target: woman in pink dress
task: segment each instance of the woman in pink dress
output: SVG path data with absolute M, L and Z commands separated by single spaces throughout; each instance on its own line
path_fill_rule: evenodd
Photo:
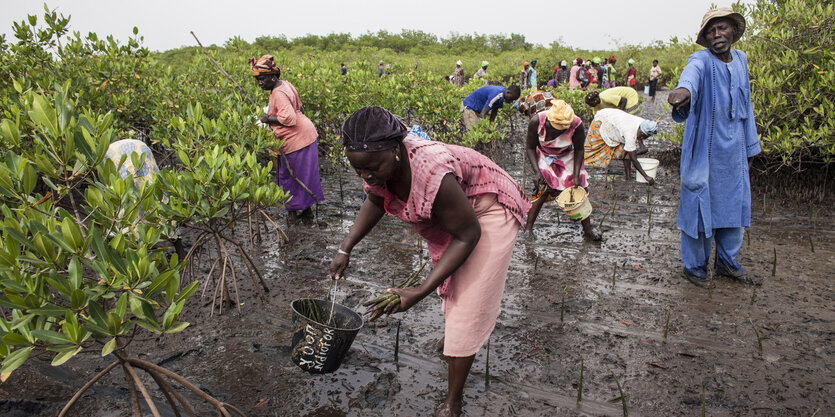
M 417 287 L 387 290 L 401 297 L 396 313 L 406 311 L 434 291 L 442 297 L 445 321 L 443 352 L 448 358 L 448 394 L 438 413 L 443 416 L 456 416 L 461 414 L 463 388 L 475 355 L 490 336 L 500 311 L 500 304 L 516 235 L 530 206 L 522 190 L 510 176 L 487 157 L 469 148 L 421 139 L 407 134 L 407 129 L 390 113 L 378 106 L 361 108 L 348 118 L 342 128 L 342 138 L 348 160 L 361 178 L 368 197 L 363 203 L 349 234 L 343 239 L 330 266 L 331 275 L 337 280 L 348 265 L 351 251 L 387 212 L 410 224 L 425 239 L 433 262 L 433 268 L 426 280 Z
M 562 190 L 576 186 L 588 189 L 588 174 L 584 167 L 584 155 L 585 133 L 581 118 L 576 116 L 571 106 L 562 100 L 554 100 L 549 110 L 533 116 L 529 123 L 526 142 L 526 153 L 535 173 L 537 192 L 532 198 L 532 204 L 524 230 L 527 235 L 531 235 L 534 223 L 543 205 L 547 200 L 552 199 Z M 585 238 L 596 241 L 602 240 L 602 236 L 592 228 L 590 216 L 581 221 Z

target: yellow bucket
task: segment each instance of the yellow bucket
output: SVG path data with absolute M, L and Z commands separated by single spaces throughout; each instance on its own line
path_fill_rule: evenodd
M 592 211 L 592 207 L 588 198 L 588 195 L 582 187 L 572 187 L 562 191 L 557 198 L 557 202 L 559 206 L 570 219 L 576 221 L 581 221 L 589 217 Z

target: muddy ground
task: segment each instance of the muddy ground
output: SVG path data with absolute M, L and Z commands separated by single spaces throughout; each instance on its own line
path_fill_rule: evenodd
M 707 416 L 835 416 L 835 379 L 833 375 L 835 243 L 831 192 L 822 202 L 785 204 L 754 187 L 753 222 L 739 257 L 748 272 L 764 279 L 764 286 L 757 288 L 717 277 L 713 291 L 695 287 L 680 276 L 679 232 L 675 225 L 679 187 L 677 163 L 661 165 L 655 187 L 624 182 L 619 161 L 607 170 L 592 170 L 590 194 L 595 209 L 591 220 L 604 231 L 605 241 L 597 244 L 582 241 L 579 224 L 568 222 L 553 202 L 546 205 L 536 224 L 536 240 L 517 240 L 508 276 L 503 308 L 489 346 L 489 384 L 486 346 L 477 356 L 465 390 L 466 416 L 526 416 L 623 415 L 615 376 L 623 387 L 630 416 L 698 416 L 704 405 Z M 292 242 L 285 245 L 269 238 L 252 250 L 272 288 L 265 302 L 259 301 L 249 277 L 240 274 L 241 310 L 209 318 L 208 298 L 192 297 L 183 316 L 193 325 L 180 334 L 159 338 L 143 334 L 131 345 L 132 354 L 180 373 L 222 401 L 232 403 L 254 416 L 431 416 L 446 392 L 446 364 L 433 348 L 444 327 L 439 298 L 431 296 L 407 312 L 364 325 L 339 371 L 328 375 L 308 375 L 290 362 L 291 301 L 307 295 L 326 298 L 332 281 L 326 279 L 328 262 L 351 225 L 361 200 L 360 180 L 345 168 L 340 176 L 330 166 L 322 168 L 327 201 L 319 205 L 317 227 L 296 226 L 288 230 Z M 415 233 L 394 218 L 386 218 L 353 252 L 348 278 L 338 286 L 338 302 L 361 311 L 358 305 L 416 269 L 428 254 Z M 53 416 L 84 382 L 109 363 L 94 350 L 54 369 L 47 360 L 33 359 L 0 387 L 0 416 Z M 69 414 L 81 416 L 129 416 L 129 395 L 120 370 L 96 384 Z M 510 144 L 485 151 L 530 189 L 522 168 L 521 131 L 517 128 Z M 669 129 L 669 118 L 660 105 L 644 103 L 642 113 L 650 119 L 662 116 L 661 129 Z M 667 156 L 670 146 L 649 140 L 650 156 Z M 214 415 L 206 404 L 187 394 L 201 415 Z M 394 360 L 395 332 L 400 322 L 399 361 Z M 173 415 L 157 392 L 157 403 L 165 416 Z M 576 402 L 583 361 L 582 403 Z M 205 255 L 198 267 L 205 275 L 210 265 Z

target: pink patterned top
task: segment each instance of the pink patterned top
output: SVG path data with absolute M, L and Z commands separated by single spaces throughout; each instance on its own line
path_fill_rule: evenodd
M 362 184 L 367 193 L 379 196 L 384 199 L 384 209 L 389 213 L 412 225 L 419 234 L 427 240 L 427 245 L 434 265 L 440 259 L 453 237 L 446 232 L 432 213 L 433 204 L 442 180 L 447 173 L 453 173 L 472 204 L 478 195 L 490 193 L 496 194 L 498 202 L 510 212 L 515 220 L 524 225 L 524 217 L 530 207 L 528 200 L 515 180 L 489 158 L 470 148 L 426 140 L 409 135 L 404 138 L 403 143 L 406 149 L 412 174 L 411 188 L 408 201 L 403 202 L 384 186 L 371 186 L 366 183 Z
M 574 155 L 573 136 L 577 127 L 582 124 L 582 119 L 576 116 L 568 129 L 556 138 L 550 141 L 545 140 L 546 134 L 547 112 L 538 113 L 539 121 L 539 127 L 537 132 L 539 136 L 539 143 L 536 149 L 538 167 L 546 182 L 550 188 L 560 191 L 573 186 L 573 171 Z M 580 187 L 588 187 L 588 174 L 583 163 L 581 163 L 580 176 Z

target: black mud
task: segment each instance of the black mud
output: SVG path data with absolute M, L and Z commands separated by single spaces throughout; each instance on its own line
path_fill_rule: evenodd
M 619 161 L 607 171 L 593 170 L 590 193 L 594 208 L 591 220 L 602 228 L 606 239 L 600 244 L 584 243 L 578 223 L 568 223 L 554 203 L 546 205 L 536 224 L 536 240 L 518 240 L 510 267 L 502 312 L 490 341 L 489 388 L 485 382 L 486 348 L 477 355 L 465 392 L 465 413 L 472 416 L 621 415 L 623 411 L 613 373 L 623 387 L 630 416 L 700 415 L 704 403 L 707 415 L 802 416 L 835 414 L 835 386 L 833 375 L 835 240 L 831 196 L 811 206 L 800 200 L 788 205 L 774 201 L 755 187 L 753 221 L 739 258 L 749 273 L 766 281 L 758 289 L 717 276 L 713 291 L 698 288 L 681 278 L 679 256 L 679 232 L 675 225 L 679 187 L 677 164 L 662 164 L 655 187 L 624 182 Z M 233 404 L 254 416 L 431 416 L 446 392 L 446 364 L 433 348 L 442 335 L 443 321 L 439 299 L 431 296 L 408 312 L 364 325 L 339 371 L 328 375 L 308 375 L 290 362 L 291 301 L 304 296 L 327 298 L 331 286 L 326 270 L 341 238 L 347 233 L 362 198 L 358 180 L 347 168 L 340 176 L 329 166 L 324 176 L 327 202 L 318 207 L 319 226 L 290 228 L 292 243 L 283 246 L 272 239 L 252 249 L 272 287 L 266 302 L 259 301 L 248 277 L 239 274 L 242 315 L 234 311 L 209 318 L 208 298 L 193 297 L 184 318 L 193 325 L 181 334 L 159 339 L 143 335 L 132 343 L 132 354 L 176 371 L 219 399 Z M 387 218 L 353 251 L 349 275 L 337 288 L 338 302 L 361 311 L 360 304 L 417 269 L 428 253 L 418 236 L 395 219 Z M 7 416 L 53 416 L 83 383 L 110 362 L 91 351 L 56 369 L 47 360 L 33 359 L 0 387 L 0 414 Z M 71 416 L 129 416 L 129 396 L 121 370 L 103 379 L 81 399 Z M 521 130 L 517 129 L 511 144 L 486 151 L 522 183 L 528 182 L 522 172 Z M 670 124 L 661 105 L 644 104 L 645 118 L 661 117 L 662 130 Z M 669 146 L 650 141 L 650 156 L 664 156 Z M 581 356 L 584 364 L 582 403 L 577 403 Z M 401 323 L 398 362 L 394 359 L 397 322 Z M 204 416 L 212 410 L 192 396 L 188 396 Z M 206 274 L 210 264 L 205 256 L 198 269 Z M 173 415 L 157 393 L 163 415 Z

